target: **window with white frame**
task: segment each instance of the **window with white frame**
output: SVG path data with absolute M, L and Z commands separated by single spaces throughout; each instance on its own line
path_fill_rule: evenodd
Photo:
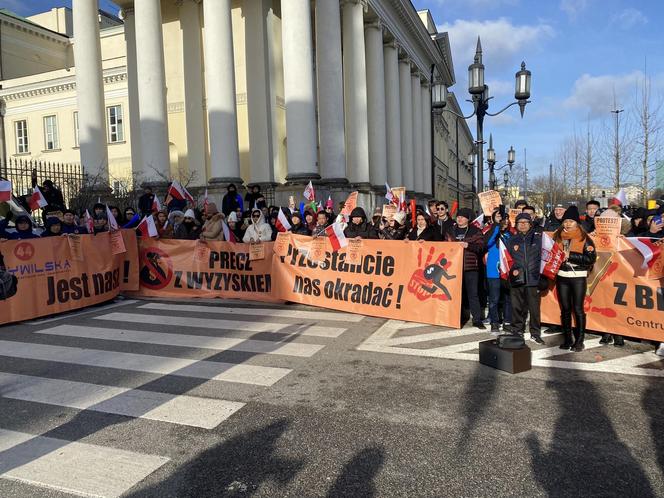
M 16 145 L 17 153 L 21 154 L 29 152 L 28 133 L 27 124 L 27 120 L 21 120 L 15 122 Z
M 124 137 L 123 118 L 121 105 L 107 107 L 108 133 L 108 143 L 124 142 Z
M 79 128 L 78 111 L 73 112 L 74 130 L 74 141 L 75 147 L 79 147 Z
M 57 124 L 57 120 L 55 114 L 50 116 L 44 116 L 44 121 L 45 150 L 54 150 L 59 149 L 59 142 Z

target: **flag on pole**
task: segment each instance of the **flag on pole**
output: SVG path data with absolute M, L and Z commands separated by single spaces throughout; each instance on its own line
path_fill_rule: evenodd
M 481 213 L 480 214 L 477 218 L 473 220 L 471 224 L 481 230 L 484 228 L 484 215 L 485 214 Z
M 563 264 L 565 257 L 564 251 L 554 241 L 547 233 L 542 233 L 542 239 L 540 273 L 547 278 L 551 280 L 555 279 L 562 264 Z
M 181 185 L 179 181 L 173 180 L 171 184 L 168 189 L 167 194 L 178 200 L 186 200 L 194 204 L 193 196 L 189 193 L 185 187 Z
M 278 215 L 276 221 L 276 227 L 279 232 L 286 232 L 291 229 L 291 225 L 282 209 L 279 207 Z
M 12 185 L 11 180 L 0 180 L 0 202 L 7 202 L 11 199 Z
M 118 230 L 119 226 L 116 219 L 115 218 L 108 205 L 106 205 L 106 212 L 108 221 L 109 229 L 112 230 Z
M 628 203 L 626 193 L 623 187 L 609 200 L 608 205 L 613 205 L 626 206 Z
M 509 272 L 513 262 L 513 259 L 509 253 L 501 237 L 498 242 L 499 254 L 499 266 L 500 278 L 504 280 L 509 280 Z
M 311 181 L 310 181 L 306 187 L 303 194 L 305 198 L 306 199 L 312 203 L 315 199 L 315 190 Z
M 395 203 L 395 197 L 388 183 L 386 181 L 385 185 L 386 189 L 386 193 L 385 198 L 391 203 Z
M 153 200 L 152 206 L 151 207 L 151 211 L 154 212 L 152 213 L 161 211 L 161 205 L 157 195 L 154 195 Z
M 28 201 L 30 207 L 33 212 L 48 205 L 48 203 L 40 190 L 38 186 L 35 186 L 32 194 Z
M 642 269 L 651 268 L 659 258 L 663 246 L 655 244 L 653 240 L 647 237 L 626 237 L 626 240 L 643 256 L 644 260 L 642 264 Z
M 454 201 L 450 210 L 449 215 L 452 218 L 454 218 L 458 209 L 459 206 L 457 201 Z
M 401 192 L 399 200 L 398 198 L 397 212 L 406 212 L 407 208 L 406 200 L 405 197 L 405 193 Z
M 325 228 L 325 232 L 332 246 L 333 252 L 338 252 L 339 249 L 348 246 L 348 241 L 344 234 L 343 229 L 340 223 L 336 222 Z
M 157 237 L 158 235 L 157 227 L 156 227 L 154 219 L 152 216 L 145 216 L 141 222 L 136 229 L 141 231 L 141 236 Z
M 86 228 L 89 234 L 93 234 L 94 232 L 94 223 L 92 218 L 88 210 L 86 209 L 84 217 L 84 220 Z
M 319 201 L 317 205 L 316 213 L 317 212 L 325 211 L 324 210 L 323 205 L 321 201 Z
M 206 187 L 204 195 L 203 206 L 203 211 L 206 216 L 207 216 L 208 207 L 209 203 L 208 196 L 208 192 L 207 187 Z

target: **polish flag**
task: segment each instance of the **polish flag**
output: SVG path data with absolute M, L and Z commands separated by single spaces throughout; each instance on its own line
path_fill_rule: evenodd
M 7 202 L 11 199 L 12 185 L 11 181 L 7 180 L 0 180 L 0 202 Z
M 291 225 L 288 220 L 283 211 L 280 207 L 278 213 L 278 214 L 276 222 L 276 227 L 279 232 L 286 232 L 291 229 Z
M 624 188 L 622 188 L 609 200 L 608 205 L 613 205 L 626 206 L 628 203 L 626 194 Z
M 395 198 L 395 197 L 388 183 L 386 181 L 385 185 L 386 189 L 386 193 L 385 198 L 391 203 L 395 203 L 396 205 Z
M 172 197 L 179 200 L 186 200 L 194 204 L 194 200 L 192 195 L 188 192 L 186 188 L 180 184 L 177 180 L 173 180 L 166 194 L 173 196 Z
M 458 209 L 458 202 L 456 201 L 454 201 L 451 210 L 450 208 L 449 216 L 452 218 L 454 218 Z
M 111 211 L 107 204 L 106 206 L 106 212 L 108 221 L 109 229 L 112 230 L 118 230 L 119 228 L 117 221 Z
M 230 229 L 225 220 L 222 220 L 222 228 L 224 235 L 224 240 L 233 243 L 237 242 L 237 241 L 234 234 Z
M 640 252 L 644 259 L 642 266 L 642 269 L 651 268 L 658 259 L 662 250 L 662 246 L 655 244 L 653 240 L 647 237 L 626 237 L 626 240 L 630 242 L 634 248 Z
M 541 257 L 540 268 L 540 274 L 551 280 L 555 279 L 562 264 L 563 264 L 565 257 L 564 251 L 554 241 L 548 233 L 543 233 L 542 236 Z
M 157 195 L 154 195 L 153 200 L 152 206 L 151 207 L 151 211 L 154 212 L 152 213 L 161 211 L 161 205 Z
M 340 223 L 334 223 L 326 228 L 325 227 L 325 232 L 327 235 L 332 246 L 333 252 L 338 252 L 339 249 L 348 246 L 348 241 L 344 234 L 343 229 Z
M 398 212 L 406 212 L 407 208 L 407 206 L 404 193 L 403 192 L 398 200 Z
M 84 222 L 87 230 L 89 234 L 93 234 L 94 232 L 94 223 L 92 218 L 88 210 L 86 209 L 84 217 Z
M 156 225 L 153 216 L 145 216 L 141 222 L 136 229 L 141 231 L 141 236 L 157 237 L 158 233 Z
M 207 216 L 208 207 L 209 203 L 208 198 L 208 191 L 206 186 L 203 203 L 203 211 L 206 216 Z
M 508 280 L 509 276 L 509 272 L 513 262 L 513 260 L 506 247 L 502 239 L 499 239 L 498 247 L 499 249 L 499 263 L 500 279 Z
M 40 190 L 38 186 L 34 186 L 33 193 L 28 201 L 30 207 L 33 212 L 48 205 L 48 203 Z
M 481 230 L 484 228 L 484 214 L 480 212 L 480 215 L 475 219 L 471 222 L 471 224 Z
M 312 203 L 315 199 L 315 191 L 312 182 L 310 181 L 306 187 L 303 194 L 305 198 L 306 199 Z

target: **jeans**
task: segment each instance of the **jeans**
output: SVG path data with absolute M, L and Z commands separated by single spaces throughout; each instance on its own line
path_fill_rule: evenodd
M 541 332 L 540 307 L 540 293 L 538 287 L 523 287 L 512 288 L 510 292 L 513 310 L 513 318 L 512 325 L 515 332 L 523 334 L 525 331 L 525 323 L 529 312 L 530 314 L 530 332 L 532 336 L 540 336 Z
M 479 299 L 479 273 L 476 271 L 465 271 L 463 274 L 463 285 L 462 316 L 468 317 L 468 307 L 472 316 L 472 320 L 473 324 L 483 323 L 482 312 Z
M 512 305 L 509 292 L 503 289 L 501 279 L 499 278 L 488 278 L 487 280 L 489 307 L 489 314 L 490 322 L 492 325 L 500 323 L 499 313 L 501 296 L 504 298 L 503 306 L 503 317 L 504 323 L 512 323 Z

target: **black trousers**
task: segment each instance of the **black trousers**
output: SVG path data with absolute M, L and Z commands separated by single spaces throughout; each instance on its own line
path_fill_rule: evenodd
M 578 327 L 580 323 L 586 324 L 582 318 L 585 318 L 584 301 L 586 295 L 587 281 L 587 277 L 575 277 L 571 278 L 558 276 L 556 280 L 557 295 L 561 310 L 561 321 L 563 328 L 569 330 L 572 325 L 572 314 L 574 314 L 575 322 Z
M 468 315 L 472 313 L 472 320 L 473 324 L 481 323 L 483 319 L 482 314 L 479 297 L 479 271 L 464 271 L 463 276 L 463 283 L 462 316 L 462 323 L 467 322 Z
M 540 336 L 541 332 L 540 303 L 540 293 L 538 287 L 523 287 L 512 288 L 510 294 L 512 305 L 512 324 L 514 331 L 523 334 L 525 330 L 526 317 L 530 314 L 530 325 L 529 330 L 532 336 Z

